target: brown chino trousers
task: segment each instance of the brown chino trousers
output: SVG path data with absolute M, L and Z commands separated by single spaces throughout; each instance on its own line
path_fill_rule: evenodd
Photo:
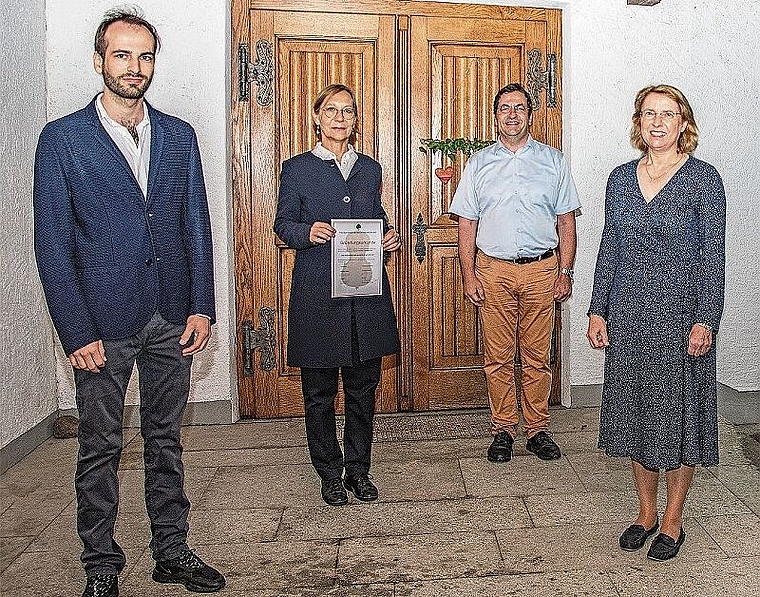
M 485 300 L 480 312 L 482 323 L 484 347 L 484 364 L 492 418 L 491 430 L 493 434 L 506 430 L 515 438 L 519 421 L 514 365 L 518 337 L 522 366 L 522 410 L 525 434 L 529 438 L 548 428 L 550 419 L 548 405 L 552 379 L 550 363 L 550 349 L 554 320 L 554 285 L 558 270 L 557 255 L 527 264 L 515 264 L 478 252 L 476 259 L 476 275 L 484 287 Z

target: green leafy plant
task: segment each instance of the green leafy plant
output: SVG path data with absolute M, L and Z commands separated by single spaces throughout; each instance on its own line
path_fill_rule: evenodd
M 466 157 L 477 151 L 494 143 L 494 140 L 486 140 L 462 138 L 448 139 L 434 139 L 420 139 L 420 143 L 419 150 L 424 153 L 431 151 L 434 155 L 437 151 L 449 158 L 452 162 L 456 161 L 457 156 L 460 152 Z

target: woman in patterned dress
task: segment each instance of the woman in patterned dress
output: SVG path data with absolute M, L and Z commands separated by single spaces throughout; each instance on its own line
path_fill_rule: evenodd
M 697 463 L 706 466 L 718 464 L 716 353 L 714 341 L 723 308 L 724 280 L 725 193 L 721 179 L 715 168 L 691 155 L 698 143 L 698 131 L 690 105 L 680 90 L 664 84 L 644 88 L 636 95 L 630 141 L 644 156 L 613 169 L 607 184 L 604 227 L 596 265 L 587 336 L 592 348 L 605 349 L 605 378 L 600 416 L 599 446 L 610 456 L 630 458 L 640 505 L 638 517 L 620 536 L 620 547 L 632 551 L 641 548 L 659 527 L 657 492 L 660 469 L 666 469 L 667 499 L 660 530 L 647 554 L 650 559 L 662 561 L 676 556 L 685 538 L 682 525 L 683 508 Z

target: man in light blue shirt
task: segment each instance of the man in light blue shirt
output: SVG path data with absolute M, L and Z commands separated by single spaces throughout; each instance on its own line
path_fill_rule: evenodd
M 551 389 L 550 345 L 554 322 L 554 301 L 565 301 L 571 295 L 576 247 L 575 211 L 581 206 L 566 160 L 560 151 L 534 140 L 527 131 L 532 122 L 532 101 L 524 88 L 516 82 L 499 89 L 494 101 L 494 114 L 499 140 L 469 158 L 449 211 L 459 216 L 458 245 L 465 296 L 481 310 L 484 347 L 484 363 L 492 417 L 491 431 L 494 438 L 486 456 L 490 462 L 510 461 L 519 420 L 514 369 L 516 348 L 519 343 L 522 367 L 522 411 L 528 450 L 544 460 L 560 459 L 561 451 L 548 433 L 549 421 L 548 399 Z

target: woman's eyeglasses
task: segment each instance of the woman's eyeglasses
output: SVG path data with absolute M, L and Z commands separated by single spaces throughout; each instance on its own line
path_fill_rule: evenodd
M 668 122 L 672 122 L 681 112 L 667 111 L 657 112 L 653 110 L 643 110 L 640 113 L 641 120 L 650 121 L 654 120 L 656 116 L 659 116 L 662 121 Z
M 322 111 L 329 119 L 335 119 L 340 112 L 345 120 L 353 120 L 356 116 L 356 112 L 353 107 L 345 107 L 341 109 L 334 106 L 328 106 L 322 109 Z

